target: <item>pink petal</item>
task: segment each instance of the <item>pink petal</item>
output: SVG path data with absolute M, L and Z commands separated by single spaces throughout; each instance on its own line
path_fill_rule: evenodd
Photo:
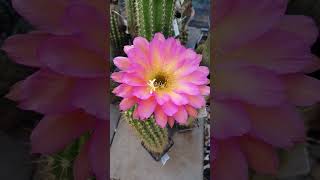
M 120 84 L 119 86 L 115 88 L 112 92 L 118 96 L 121 97 L 125 98 L 133 96 L 132 95 L 132 88 L 133 90 L 132 86 L 131 86 L 124 84 Z
M 6 97 L 21 101 L 19 107 L 26 110 L 32 110 L 37 111 L 43 113 L 57 113 L 69 111 L 74 109 L 70 102 L 73 86 L 73 82 L 70 78 L 63 76 L 57 74 L 44 69 L 37 72 L 30 76 L 25 80 L 18 84 L 15 88 L 12 93 L 9 93 Z
M 32 150 L 33 153 L 37 153 L 50 154 L 56 152 L 60 150 L 77 138 L 81 135 L 90 130 L 94 127 L 95 119 L 92 117 L 80 111 L 73 111 L 75 112 L 68 113 L 61 115 L 53 115 L 45 116 L 39 123 L 33 131 L 31 136 Z
M 282 78 L 286 85 L 289 98 L 292 103 L 298 106 L 309 106 L 314 104 L 319 101 L 320 101 L 320 93 L 319 95 L 320 89 L 320 81 L 314 78 L 307 76 L 303 74 L 290 74 L 292 75 L 287 75 Z
M 127 45 L 125 46 L 124 47 L 124 51 L 127 55 L 131 49 L 132 50 L 134 46 L 132 45 Z
M 114 63 L 119 69 L 124 70 L 125 70 L 129 67 L 130 63 L 129 59 L 125 57 L 115 57 L 113 61 Z
M 155 117 L 157 124 L 161 126 L 163 128 L 166 126 L 168 118 L 167 116 L 163 111 L 159 105 L 155 110 Z
M 214 106 L 215 104 L 215 108 L 213 110 L 214 117 L 213 126 L 212 128 L 213 132 L 212 132 L 214 137 L 220 139 L 224 139 L 230 137 L 236 136 L 240 136 L 246 133 L 250 130 L 251 126 L 250 124 L 250 120 L 246 112 L 243 107 L 243 104 L 236 102 L 232 102 L 215 101 Z
M 33 25 L 38 29 L 51 32 L 63 32 L 62 28 L 61 24 L 62 26 L 61 20 L 64 14 L 65 9 L 68 4 L 68 1 L 62 0 L 53 1 L 41 0 L 32 0 L 28 1 L 20 0 L 13 0 L 12 3 L 14 7 L 14 8 L 19 14 L 27 19 Z
M 75 84 L 75 88 L 73 92 L 73 98 L 72 103 L 75 107 L 80 108 L 81 108 L 88 113 L 93 115 L 99 118 L 100 119 L 106 120 L 108 119 L 108 115 L 106 110 L 107 106 L 108 99 L 107 92 L 108 87 L 107 86 L 107 80 L 104 78 L 98 78 L 94 79 L 84 79 L 78 80 Z
M 124 81 L 124 80 L 126 73 L 124 72 L 113 72 L 111 75 L 112 80 L 116 81 L 114 82 L 123 83 Z
M 181 124 L 185 124 L 187 123 L 188 115 L 186 109 L 184 107 L 180 106 L 177 112 L 177 114 L 176 112 L 173 116 L 175 120 Z
M 138 108 L 139 116 L 141 119 L 145 119 L 150 117 L 154 111 L 156 107 L 157 104 L 156 103 L 155 99 L 152 97 L 148 98 L 150 99 L 140 101 L 138 105 Z
M 244 101 L 248 103 L 253 104 L 265 106 L 278 105 L 284 101 L 284 88 L 282 82 L 274 72 L 260 68 L 252 66 L 248 66 L 243 64 L 237 64 L 233 65 L 227 64 L 217 67 L 216 84 L 215 90 L 216 88 L 217 93 L 221 93 L 230 98 Z
M 245 43 L 258 37 L 264 33 L 278 22 L 280 17 L 283 16 L 286 9 L 287 4 L 287 0 L 281 0 L 273 2 L 267 0 L 263 0 L 252 3 L 252 1 L 248 0 L 235 0 L 232 4 L 229 10 L 224 12 L 223 18 L 221 18 L 216 22 L 214 22 L 216 28 L 215 28 L 213 33 L 220 35 L 214 39 L 219 46 L 222 52 L 228 52 L 244 44 Z M 224 9 L 223 4 L 219 3 L 220 6 L 216 9 Z M 234 26 L 238 29 L 233 30 Z
M 133 114 L 133 118 L 136 119 L 140 119 L 139 115 L 138 108 L 135 108 Z
M 172 92 L 168 93 L 168 94 L 170 97 L 171 101 L 177 105 L 184 105 L 188 103 L 188 101 L 187 97 L 184 96 L 178 93 Z
M 165 114 L 169 116 L 173 116 L 178 110 L 178 106 L 173 103 L 171 102 L 173 101 L 168 101 L 161 106 Z
M 243 151 L 247 158 L 249 166 L 254 169 L 257 173 L 262 174 L 269 174 L 276 175 L 279 166 L 278 153 L 275 148 L 272 147 L 272 146 L 261 141 L 256 140 L 252 138 L 243 138 L 241 142 L 242 151 Z
M 106 75 L 107 69 L 107 65 L 103 56 L 100 55 L 95 52 L 83 47 L 79 43 L 76 38 L 70 37 L 59 37 L 55 38 L 52 38 L 45 42 L 39 50 L 39 55 L 40 61 L 56 72 L 68 75 L 82 77 L 86 78 L 87 77 L 101 77 Z
M 173 125 L 174 127 L 174 122 L 175 122 L 173 117 L 168 117 L 168 123 L 172 129 Z
M 80 38 L 86 41 L 87 45 L 95 50 L 100 53 L 104 53 L 106 46 L 105 41 L 106 43 L 106 38 L 105 33 L 107 30 L 105 24 L 105 16 L 94 7 L 87 5 L 89 4 L 74 4 L 68 7 L 65 14 L 63 18 L 64 26 L 74 33 L 78 34 Z
M 139 49 L 143 52 L 145 53 L 147 52 L 149 47 L 149 43 L 145 38 L 141 37 L 136 37 L 133 42 L 134 47 Z
M 156 99 L 158 104 L 161 105 L 162 105 L 166 102 L 170 100 L 170 96 L 168 94 L 164 93 L 155 92 L 157 93 L 155 93 L 155 97 Z
M 187 82 L 179 81 L 181 82 L 177 82 L 177 87 L 175 88 L 175 92 L 179 93 L 183 93 L 191 95 L 200 95 L 200 92 L 198 86 Z
M 239 148 L 239 146 L 232 140 L 226 140 L 224 141 L 219 141 L 218 146 L 215 148 L 218 148 L 216 157 L 217 156 L 216 160 L 214 160 L 213 165 L 213 167 L 211 167 L 211 175 L 213 179 L 218 180 L 235 180 L 235 176 L 237 180 L 248 180 L 248 167 L 245 156 L 244 155 Z
M 108 121 L 99 121 L 96 125 L 96 127 L 90 139 L 89 156 L 90 164 L 92 168 L 92 170 L 98 180 L 105 180 L 109 178 L 108 172 L 109 152 L 109 130 L 110 126 Z
M 198 111 L 194 108 L 192 106 L 186 105 L 185 108 L 190 116 L 196 118 L 198 113 Z
M 279 26 L 281 30 L 282 30 L 296 34 L 296 35 L 310 45 L 314 43 L 318 36 L 319 32 L 314 20 L 310 17 L 302 15 L 292 15 L 288 16 L 283 16 L 281 20 L 280 26 Z
M 210 87 L 208 86 L 200 86 L 197 88 L 199 88 L 201 95 L 208 96 L 210 93 Z
M 182 78 L 181 77 L 181 81 L 187 82 L 197 85 L 202 85 L 207 84 L 209 83 L 209 79 L 208 79 L 206 74 L 205 76 L 202 72 L 198 71 L 194 71 L 194 72 Z
M 16 63 L 34 67 L 40 67 L 41 65 L 37 56 L 37 49 L 41 46 L 44 41 L 51 37 L 53 37 L 48 34 L 44 33 L 36 33 L 32 33 L 24 34 L 20 34 L 9 37 L 4 43 L 2 49 L 7 52 L 8 56 L 13 59 Z
M 73 168 L 73 172 L 74 178 L 76 180 L 87 180 L 90 176 L 91 178 L 91 169 L 89 163 L 88 151 L 89 149 L 89 144 L 90 143 L 86 142 L 81 149 L 79 154 L 77 156 L 74 162 Z
M 150 94 L 150 90 L 148 86 L 142 86 L 140 87 L 134 87 L 132 91 L 133 91 L 132 94 L 140 99 L 145 100 L 149 98 L 152 94 L 151 92 Z
M 119 105 L 120 109 L 120 110 L 125 111 L 129 109 L 134 105 L 137 103 L 137 99 L 135 97 L 131 97 L 129 98 L 125 98 L 121 101 Z
M 263 140 L 268 143 L 276 147 L 291 147 L 295 142 L 300 141 L 304 139 L 304 123 L 300 116 L 293 107 L 286 105 L 282 105 L 278 107 L 263 108 L 259 108 L 254 106 L 249 106 L 247 109 L 249 113 L 251 119 L 251 123 L 252 129 L 250 133 L 253 136 Z
M 200 108 L 204 106 L 205 104 L 205 100 L 203 96 L 198 96 L 184 95 L 186 96 L 188 100 L 188 104 L 194 107 L 195 108 L 199 109 Z

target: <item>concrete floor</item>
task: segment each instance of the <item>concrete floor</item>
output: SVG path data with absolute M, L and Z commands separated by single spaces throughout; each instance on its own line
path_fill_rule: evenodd
M 203 121 L 200 122 L 200 127 L 195 129 L 191 132 L 185 133 L 176 133 L 173 137 L 174 145 L 168 153 L 170 158 L 164 166 L 159 162 L 154 161 L 145 149 L 141 146 L 140 142 L 136 137 L 133 131 L 125 121 L 121 119 L 110 150 L 110 170 L 111 178 L 118 180 L 192 180 L 199 180 L 203 179 Z

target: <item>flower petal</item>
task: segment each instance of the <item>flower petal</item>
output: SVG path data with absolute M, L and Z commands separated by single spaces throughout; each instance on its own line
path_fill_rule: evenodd
M 135 97 L 131 97 L 129 98 L 125 98 L 121 101 L 119 105 L 120 109 L 120 110 L 125 111 L 129 109 L 134 105 L 137 103 L 137 99 Z
M 95 52 L 81 46 L 80 42 L 76 38 L 72 37 L 57 37 L 55 38 L 51 38 L 45 42 L 38 52 L 39 54 L 40 61 L 56 72 L 61 73 L 67 75 L 87 78 L 88 77 L 105 77 L 107 70 L 107 65 L 106 61 L 103 56 Z
M 148 98 L 150 99 L 145 100 L 141 100 L 138 104 L 138 108 L 139 116 L 141 119 L 145 119 L 150 117 L 154 111 L 156 107 L 157 104 L 156 103 L 155 99 L 152 97 Z
M 171 102 L 173 101 L 168 101 L 161 106 L 165 114 L 169 116 L 173 116 L 178 110 L 178 106 L 173 103 Z
M 109 148 L 109 139 L 108 141 L 109 135 L 109 130 L 110 126 L 108 121 L 98 121 L 96 125 L 95 129 L 90 139 L 89 156 L 90 162 L 93 172 L 98 180 L 105 180 L 109 178 L 108 176 Z
M 160 106 L 156 106 L 158 107 L 155 109 L 155 117 L 157 124 L 161 126 L 163 128 L 166 126 L 168 119 L 167 115 L 165 114 Z
M 48 115 L 43 118 L 36 127 L 33 131 L 31 136 L 32 150 L 33 153 L 37 153 L 50 154 L 58 151 L 63 149 L 67 145 L 77 138 L 81 135 L 88 131 L 93 129 L 95 121 L 94 118 L 80 111 L 76 111 L 68 113 L 61 115 Z
M 16 62 L 16 63 L 34 67 L 40 67 L 42 66 L 37 56 L 37 50 L 42 44 L 44 42 L 49 38 L 53 36 L 45 33 L 37 33 L 33 32 L 33 33 L 24 34 L 20 34 L 9 37 L 4 43 L 2 49 L 6 51 L 9 57 Z
M 254 169 L 257 173 L 265 174 L 276 175 L 278 168 L 279 164 L 278 155 L 277 151 L 272 146 L 261 141 L 256 140 L 252 138 L 246 137 L 242 139 L 241 138 L 241 143 L 240 143 L 242 151 L 243 151 L 247 158 L 249 166 Z
M 179 122 L 181 124 L 186 124 L 187 122 L 188 116 L 187 112 L 184 107 L 180 106 L 178 109 L 178 110 L 173 116 L 177 122 Z
M 81 108 L 88 113 L 93 115 L 99 118 L 99 119 L 106 120 L 108 119 L 108 115 L 106 110 L 107 106 L 108 99 L 107 92 L 108 86 L 107 88 L 107 83 L 105 78 L 98 78 L 94 79 L 82 79 L 78 80 L 75 84 L 75 87 L 73 93 L 73 98 L 72 103 L 75 107 L 80 108 Z
M 115 57 L 113 61 L 116 66 L 121 70 L 125 70 L 129 67 L 130 63 L 129 59 L 125 57 Z
M 232 140 L 226 140 L 224 141 L 219 141 L 219 142 L 216 148 L 218 148 L 216 156 L 216 158 L 214 161 L 213 166 L 212 168 L 211 166 L 212 178 L 218 180 L 234 180 L 236 176 L 236 180 L 248 180 L 248 167 L 245 156 L 244 155 L 241 151 L 238 145 Z
M 140 86 L 142 87 L 134 87 L 132 91 L 132 94 L 138 98 L 144 100 L 148 99 L 152 94 L 151 92 L 150 94 L 150 90 L 149 87 L 145 86 Z
M 195 108 L 199 109 L 200 108 L 204 106 L 205 104 L 205 98 L 202 96 L 198 96 L 184 95 L 186 96 L 188 100 L 188 104 L 194 107 Z
M 215 101 L 215 104 L 214 102 L 215 107 L 213 110 L 214 117 L 212 131 L 214 137 L 220 139 L 224 139 L 235 136 L 240 136 L 246 133 L 250 130 L 251 126 L 249 117 L 245 111 L 244 107 L 243 109 L 243 104 L 236 102 L 228 101 L 230 102 L 219 101 Z
M 91 169 L 89 163 L 88 151 L 89 149 L 89 144 L 90 143 L 86 142 L 81 149 L 79 154 L 77 156 L 74 162 L 73 168 L 73 172 L 74 178 L 76 180 L 86 180 L 91 177 Z

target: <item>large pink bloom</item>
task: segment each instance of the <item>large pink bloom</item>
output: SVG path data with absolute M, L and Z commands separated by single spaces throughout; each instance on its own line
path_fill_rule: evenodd
M 40 69 L 29 77 L 15 85 L 7 97 L 18 102 L 20 107 L 24 109 L 37 111 L 45 115 L 31 135 L 32 149 L 34 153 L 50 154 L 60 150 L 77 138 L 87 132 L 93 133 L 91 138 L 83 148 L 75 164 L 75 179 L 83 179 L 93 173 L 101 180 L 107 179 L 107 154 L 108 146 L 107 141 L 108 135 L 107 92 L 108 88 L 106 75 L 108 69 L 107 64 L 105 40 L 106 31 L 105 2 L 100 0 L 89 1 L 83 0 L 71 1 L 60 0 L 56 1 L 46 0 L 33 0 L 29 1 L 13 0 L 13 4 L 16 10 L 37 28 L 37 32 L 12 36 L 5 42 L 3 48 L 14 61 L 20 64 Z
M 294 16 L 284 15 L 288 1 L 282 0 L 271 1 L 267 0 L 254 1 L 246 0 L 220 0 L 215 2 L 214 25 L 213 29 L 214 73 L 213 114 L 213 125 L 212 132 L 213 140 L 216 145 L 211 148 L 215 149 L 213 156 L 213 178 L 227 180 L 231 179 L 248 180 L 248 166 L 260 173 L 275 174 L 277 168 L 275 148 L 288 148 L 298 141 L 304 140 L 304 128 L 303 121 L 294 106 L 308 106 L 320 100 L 320 82 L 304 74 L 319 68 L 317 60 L 310 52 L 310 48 L 318 35 L 318 31 L 312 20 L 303 16 Z M 232 158 L 234 166 L 227 166 L 228 158 Z M 258 156 L 268 157 L 269 160 L 258 158 Z
M 126 46 L 124 49 L 128 57 L 116 57 L 113 62 L 121 71 L 112 74 L 112 80 L 122 84 L 112 91 L 117 95 L 124 98 L 120 104 L 120 110 L 127 110 L 136 104 L 137 106 L 134 113 L 135 118 L 142 119 L 148 118 L 154 113 L 156 121 L 161 127 L 165 127 L 168 122 L 172 127 L 174 120 L 182 124 L 187 122 L 188 115 L 195 116 L 197 112 L 196 109 L 200 108 L 205 105 L 205 101 L 204 96 L 209 94 L 209 87 L 205 85 L 209 83 L 208 77 L 209 71 L 207 67 L 199 66 L 202 57 L 193 51 L 182 46 L 179 41 L 173 38 L 165 39 L 161 33 L 157 33 L 150 43 L 145 39 L 141 37 L 136 37 L 133 42 L 133 46 Z

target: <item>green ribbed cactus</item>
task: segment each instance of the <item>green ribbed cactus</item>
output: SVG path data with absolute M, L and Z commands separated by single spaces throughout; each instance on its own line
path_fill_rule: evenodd
M 157 125 L 153 117 L 143 121 L 134 119 L 133 116 L 133 109 L 132 109 L 125 112 L 125 118 L 131 127 L 135 130 L 137 135 L 141 140 L 146 148 L 151 152 L 160 154 L 164 152 L 165 148 L 167 147 L 169 143 L 168 130 L 167 128 L 162 128 Z
M 114 5 L 111 9 L 110 7 L 110 31 L 111 47 L 112 55 L 115 56 L 123 55 L 123 47 L 128 44 L 127 40 L 127 36 L 125 32 L 125 26 L 121 20 L 121 17 L 117 10 L 117 9 Z
M 126 0 L 126 9 L 128 20 L 129 29 L 131 34 L 141 36 L 146 38 L 150 40 L 156 32 L 162 32 L 166 37 L 171 36 L 173 31 L 172 28 L 172 24 L 174 16 L 175 0 Z
M 74 161 L 79 153 L 83 144 L 87 141 L 88 137 L 84 136 L 82 137 L 66 147 L 64 150 L 58 153 L 52 155 L 42 156 L 38 162 L 37 160 L 38 167 L 41 168 L 37 171 L 39 171 L 34 179 L 36 180 L 40 180 L 44 179 L 49 180 L 67 180 L 74 179 L 73 176 L 73 165 Z
M 197 53 L 202 54 L 202 58 L 201 65 L 203 65 L 209 67 L 210 67 L 210 34 L 207 39 L 204 43 L 200 44 L 196 50 Z

